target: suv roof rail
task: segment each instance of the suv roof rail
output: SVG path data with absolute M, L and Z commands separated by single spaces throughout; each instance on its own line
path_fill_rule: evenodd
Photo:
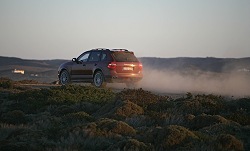
M 118 51 L 129 51 L 126 49 L 113 49 L 111 50 Z
M 110 50 L 106 48 L 94 48 L 96 49 L 91 49 L 94 50 Z

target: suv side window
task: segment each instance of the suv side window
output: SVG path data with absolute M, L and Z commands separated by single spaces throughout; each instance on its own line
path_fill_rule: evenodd
M 95 51 L 91 52 L 89 60 L 91 62 L 95 61 L 99 61 L 100 59 L 101 51 Z
M 104 51 L 102 54 L 101 61 L 106 61 L 107 59 L 107 55 Z
M 81 62 L 87 62 L 90 54 L 90 52 L 86 52 L 88 53 L 85 53 L 80 56 L 79 56 L 77 60 Z

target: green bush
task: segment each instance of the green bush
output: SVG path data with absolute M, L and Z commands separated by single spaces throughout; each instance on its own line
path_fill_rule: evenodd
M 99 120 L 96 124 L 97 124 L 97 128 L 101 130 L 106 132 L 110 132 L 124 135 L 135 135 L 136 133 L 136 132 L 133 127 L 130 126 L 124 122 L 111 119 L 106 118 L 104 119 Z
M 22 92 L 10 95 L 10 99 L 15 100 L 20 107 L 27 113 L 36 113 L 36 112 L 45 110 L 48 105 L 70 105 L 75 104 L 81 102 L 89 102 L 99 104 L 103 104 L 114 100 L 116 94 L 109 89 L 98 89 L 94 87 L 86 86 L 72 85 L 68 85 L 70 86 L 55 87 L 49 88 L 51 89 L 31 90 Z
M 140 115 L 144 113 L 144 110 L 139 106 L 132 102 L 128 101 L 124 101 L 116 100 L 118 101 L 108 103 L 99 109 L 94 115 L 98 117 L 105 117 L 117 119 L 121 119 L 120 120 L 125 118 L 130 117 L 134 115 Z
M 199 132 L 212 136 L 216 136 L 218 135 L 227 133 L 228 134 L 232 134 L 241 133 L 241 125 L 237 123 L 233 122 L 227 122 L 225 123 L 220 123 L 214 124 L 210 126 L 208 126 L 198 130 Z
M 56 108 L 52 111 L 52 115 L 59 116 L 63 116 L 70 113 L 75 112 L 75 111 L 71 106 L 67 105 L 62 105 Z
M 93 121 L 94 118 L 85 112 L 81 111 L 80 112 L 70 113 L 69 113 L 62 117 L 64 121 L 65 120 L 67 120 L 65 121 L 69 123 L 72 122 L 77 122 L 79 121 L 84 122 L 88 121 L 87 122 Z
M 144 111 L 141 107 L 137 105 L 132 102 L 128 101 L 124 101 L 122 106 L 118 107 L 115 112 L 115 116 L 126 117 L 130 117 L 134 115 L 140 115 L 144 113 Z
M 250 113 L 245 111 L 239 110 L 240 111 L 232 112 L 224 117 L 228 118 L 230 120 L 232 120 L 242 125 L 250 125 Z
M 139 141 L 135 139 L 129 139 L 127 140 L 123 140 L 111 146 L 106 150 L 109 151 L 117 150 L 132 151 L 141 151 L 139 150 L 145 151 L 149 151 L 153 149 L 149 147 L 142 142 Z
M 160 101 L 165 101 L 169 99 L 171 99 L 170 98 L 166 96 L 162 96 L 151 93 L 153 92 L 146 91 L 142 89 L 127 89 L 118 93 L 117 95 L 121 100 L 126 101 L 130 101 L 144 108 L 148 108 L 146 107 L 150 104 L 158 103 Z
M 199 95 L 193 96 L 192 94 L 188 93 L 187 96 L 187 98 L 178 99 L 176 100 L 176 104 L 179 110 L 180 111 L 185 114 L 189 114 L 198 115 L 204 113 L 213 115 L 218 114 L 225 110 L 225 104 L 224 106 L 225 101 L 223 97 L 214 95 Z
M 228 134 L 222 134 L 218 136 L 216 140 L 216 149 L 222 151 L 227 151 L 231 150 L 236 151 L 243 151 L 244 149 L 243 143 L 232 135 Z
M 193 147 L 194 144 L 199 141 L 199 138 L 195 134 L 184 127 L 176 125 L 169 125 L 171 126 L 163 127 L 158 127 L 148 130 L 144 135 L 144 142 L 151 143 L 154 145 L 156 150 L 161 150 L 176 149 L 184 147 Z
M 190 128 L 195 129 L 195 130 L 200 129 L 204 127 L 209 126 L 220 123 L 228 123 L 227 119 L 226 119 L 223 117 L 219 115 L 210 115 L 203 114 L 199 115 L 195 117 L 190 121 L 189 126 Z
M 98 89 L 94 87 L 75 85 L 66 85 L 68 86 L 55 87 L 44 89 L 18 89 L 8 90 L 1 88 L 0 105 L 0 150 L 84 150 L 192 150 L 250 150 L 249 135 L 250 130 L 249 123 L 249 112 L 250 108 L 249 103 L 249 98 L 244 98 L 235 100 L 223 98 L 219 96 L 211 95 L 194 95 L 188 92 L 185 97 L 174 100 L 168 97 L 158 95 L 141 89 L 125 90 L 115 93 L 110 89 Z
M 14 106 L 12 107 L 18 108 L 22 110 L 26 113 L 36 113 L 45 109 L 48 104 L 49 106 L 50 102 L 49 103 L 48 99 L 50 95 L 50 90 L 48 89 L 44 89 L 40 90 L 30 90 L 18 93 L 11 94 L 9 98 L 10 100 L 14 100 L 16 103 L 11 105 Z
M 58 104 L 62 103 L 66 103 L 73 104 L 79 102 L 91 102 L 101 104 L 111 101 L 113 101 L 115 97 L 115 93 L 110 89 L 99 89 L 94 87 L 88 86 L 72 85 L 68 85 L 66 86 L 50 88 L 50 95 L 48 99 L 49 102 Z
M 14 85 L 14 82 L 11 80 L 7 78 L 0 78 L 0 87 L 6 89 L 13 89 Z
M 3 123 L 4 122 L 11 124 L 23 124 L 27 122 L 27 120 L 25 116 L 25 113 L 23 111 L 19 110 L 12 110 L 14 111 L 10 111 L 6 113 L 2 114 L 1 118 Z

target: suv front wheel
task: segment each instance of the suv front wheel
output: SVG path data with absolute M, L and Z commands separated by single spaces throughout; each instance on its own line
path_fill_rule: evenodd
M 63 70 L 60 75 L 60 84 L 65 85 L 69 84 L 70 82 L 70 77 L 69 73 L 65 70 Z
M 93 85 L 97 87 L 105 87 L 106 86 L 106 82 L 105 84 L 103 73 L 101 71 L 97 71 L 94 75 L 93 81 Z

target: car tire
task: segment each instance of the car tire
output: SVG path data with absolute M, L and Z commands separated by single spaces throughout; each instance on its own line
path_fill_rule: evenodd
M 65 70 L 63 70 L 60 75 L 59 81 L 61 85 L 66 85 L 70 83 L 70 77 L 69 73 Z
M 96 87 L 100 88 L 101 87 L 105 87 L 106 85 L 106 84 L 103 73 L 101 71 L 97 71 L 94 75 L 93 81 L 93 85 Z

